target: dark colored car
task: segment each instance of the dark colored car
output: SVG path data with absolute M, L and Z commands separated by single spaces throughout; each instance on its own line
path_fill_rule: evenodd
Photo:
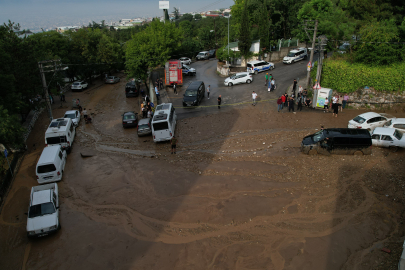
M 304 138 L 301 144 L 301 152 L 312 155 L 315 154 L 323 154 L 327 155 L 334 154 L 352 154 L 356 155 L 371 154 L 372 150 L 372 143 L 371 136 L 368 130 L 364 129 L 335 128 L 334 128 L 317 131 L 317 133 L 304 137 Z
M 139 92 L 137 87 L 135 81 L 131 81 L 126 84 L 125 89 L 126 97 L 137 97 L 139 96 Z
M 209 58 L 215 58 L 216 54 L 215 56 L 216 51 L 217 50 L 213 49 L 208 51 L 209 54 Z
M 184 95 L 183 96 L 183 105 L 184 107 L 191 106 L 199 106 L 201 102 L 205 95 L 205 86 L 203 81 L 195 81 L 190 84 L 186 90 Z
M 138 114 L 131 111 L 132 112 L 125 112 L 122 116 L 122 124 L 124 128 L 129 127 L 137 127 L 138 125 Z
M 152 133 L 151 124 L 152 118 L 143 118 L 145 119 L 140 119 L 138 123 L 138 129 L 137 133 L 139 137 L 142 136 L 151 135 Z

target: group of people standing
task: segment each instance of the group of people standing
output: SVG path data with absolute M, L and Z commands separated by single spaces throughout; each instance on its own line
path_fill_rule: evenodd
M 340 109 L 341 113 L 346 106 L 349 99 L 348 93 L 347 95 L 346 93 L 343 97 L 338 95 L 333 96 L 331 100 L 332 104 L 332 113 L 333 111 L 332 117 L 337 117 L 339 110 Z M 329 104 L 330 102 L 328 98 L 326 98 L 324 102 L 324 113 L 328 112 L 329 110 Z
M 143 103 L 141 105 L 142 118 L 151 118 L 153 115 L 154 108 L 154 104 L 150 102 L 149 96 L 147 95 L 145 95 Z
M 271 73 L 270 76 L 267 72 L 266 74 L 265 77 L 266 83 L 265 81 L 265 86 L 267 86 L 268 90 L 268 92 L 274 91 L 276 88 L 276 86 L 274 78 Z

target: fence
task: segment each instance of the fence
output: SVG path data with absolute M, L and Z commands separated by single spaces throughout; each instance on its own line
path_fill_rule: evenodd
M 2 207 L 8 192 L 13 180 L 13 177 L 9 169 L 7 169 L 3 175 L 0 175 L 0 212 L 1 214 Z M 24 155 L 24 152 L 14 152 L 12 156 L 13 156 L 13 158 L 10 163 L 11 170 L 13 171 L 13 175 L 14 175 L 16 171 L 18 171 L 19 166 L 22 160 L 22 156 Z
M 23 125 L 23 126 L 26 130 L 26 131 L 23 136 L 24 140 L 24 142 L 26 142 L 30 133 L 32 130 L 36 121 L 45 108 L 41 108 L 37 110 L 32 110 L 29 114 L 27 118 L 27 120 Z M 31 117 L 31 118 L 29 121 L 28 119 Z

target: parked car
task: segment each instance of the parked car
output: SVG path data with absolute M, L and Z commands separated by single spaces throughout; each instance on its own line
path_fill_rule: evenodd
M 375 146 L 391 148 L 395 151 L 400 147 L 401 148 L 405 148 L 405 136 L 403 136 L 403 133 L 394 128 L 378 127 L 376 128 L 375 128 L 372 134 L 372 144 Z
M 66 111 L 64 117 L 62 118 L 68 118 L 72 119 L 72 121 L 75 127 L 77 127 L 79 124 L 81 118 L 80 116 L 80 112 L 77 110 L 69 110 L 71 111 Z
M 195 69 L 190 67 L 186 65 L 182 65 L 182 71 L 183 75 L 190 75 L 194 76 L 196 75 L 196 71 Z
M 125 93 L 127 98 L 130 97 L 135 97 L 139 96 L 139 92 L 137 87 L 135 81 L 131 81 L 127 83 L 125 87 Z
M 72 92 L 77 91 L 82 91 L 87 88 L 88 88 L 88 83 L 82 81 L 79 81 L 72 83 L 71 88 Z
M 321 130 L 311 135 L 304 137 L 301 146 L 301 151 L 306 154 L 312 155 L 317 154 L 323 154 L 327 155 L 334 154 L 353 154 L 355 155 L 372 154 L 372 145 L 370 133 L 366 130 L 362 129 L 334 128 L 328 129 Z
M 197 60 L 205 60 L 209 59 L 209 52 L 207 51 L 202 51 L 204 52 L 200 52 L 196 57 Z
M 250 84 L 251 83 L 253 79 L 252 75 L 248 72 L 240 72 L 242 73 L 237 73 L 225 79 L 224 84 L 227 86 L 231 86 L 235 84 L 239 84 L 244 83 Z
M 351 128 L 366 129 L 370 132 L 374 130 L 376 127 L 380 127 L 384 126 L 387 122 L 395 117 L 392 116 L 388 114 L 382 113 L 368 112 L 360 115 L 349 121 L 348 126 L 348 128 Z
M 214 49 L 212 49 L 208 51 L 209 55 L 209 58 L 215 58 L 216 54 L 215 56 L 216 50 Z
M 120 80 L 120 78 L 116 76 L 109 76 L 105 79 L 105 83 L 111 84 L 118 83 Z
M 275 67 L 274 63 L 260 60 L 256 60 L 247 63 L 247 72 L 254 74 L 258 74 L 258 72 L 266 71 L 267 70 L 271 70 L 275 68 Z
M 191 59 L 187 57 L 182 57 L 179 59 L 183 65 L 190 65 L 191 63 Z
M 151 135 L 152 133 L 151 124 L 152 118 L 143 118 L 145 119 L 140 119 L 138 122 L 138 128 L 137 133 L 138 137 L 142 136 Z
M 59 222 L 59 204 L 58 187 L 56 183 L 49 184 L 32 187 L 30 197 L 30 202 L 27 215 L 28 215 L 26 228 L 28 237 L 39 237 L 47 235 L 57 231 L 61 226 Z
M 299 49 L 291 50 L 283 59 L 283 63 L 287 64 L 291 64 L 298 61 L 302 60 L 306 60 L 308 56 L 307 49 L 305 48 L 297 48 Z
M 132 111 L 128 112 L 125 112 L 122 116 L 122 124 L 124 128 L 129 127 L 137 127 L 138 125 L 138 114 Z
M 350 51 L 350 45 L 351 47 L 350 43 L 347 42 L 343 43 L 340 47 L 339 45 L 338 52 L 342 54 L 343 54 Z
M 387 122 L 384 126 L 385 127 L 395 128 L 401 130 L 399 131 L 405 132 L 405 118 L 395 118 L 388 121 Z
M 183 95 L 183 105 L 184 107 L 191 106 L 199 106 L 202 100 L 205 96 L 205 86 L 203 81 L 195 81 L 190 84 Z

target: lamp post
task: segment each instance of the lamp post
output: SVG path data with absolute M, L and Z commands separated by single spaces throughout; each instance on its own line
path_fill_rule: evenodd
M 229 13 L 228 15 L 228 57 L 229 55 L 229 20 L 231 15 Z

